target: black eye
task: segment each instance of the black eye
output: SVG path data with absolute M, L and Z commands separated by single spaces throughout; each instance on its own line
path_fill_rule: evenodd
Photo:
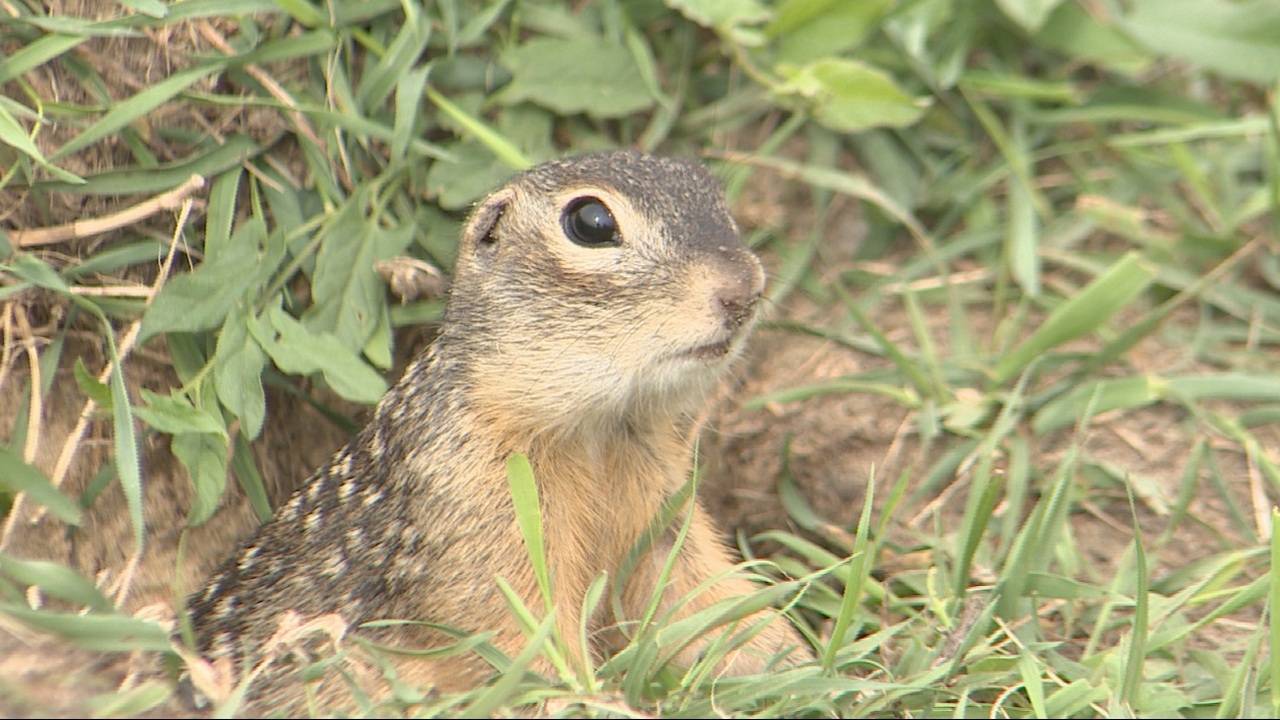
M 620 242 L 616 221 L 610 211 L 599 199 L 592 197 L 582 197 L 572 200 L 564 209 L 562 216 L 562 226 L 569 239 L 575 243 L 587 247 L 618 246 Z

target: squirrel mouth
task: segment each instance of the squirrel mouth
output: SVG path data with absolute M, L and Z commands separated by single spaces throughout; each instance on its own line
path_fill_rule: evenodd
M 734 338 L 731 336 L 718 341 L 698 346 L 681 353 L 680 356 L 689 359 L 706 362 L 710 362 L 722 359 L 730 354 L 734 344 Z

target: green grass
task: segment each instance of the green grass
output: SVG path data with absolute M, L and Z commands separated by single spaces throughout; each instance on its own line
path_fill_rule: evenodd
M 466 207 L 516 168 L 560 155 L 615 145 L 704 156 L 738 201 L 760 186 L 786 185 L 786 208 L 745 230 L 773 267 L 771 327 L 861 353 L 869 370 L 744 399 L 742 413 L 839 397 L 883 400 L 907 415 L 921 450 L 893 477 L 873 468 L 836 468 L 868 492 L 859 508 L 810 508 L 789 476 L 770 479 L 798 528 L 759 536 L 779 551 L 755 566 L 778 581 L 722 613 L 740 617 L 762 602 L 786 602 L 817 648 L 818 663 L 754 678 L 715 679 L 710 662 L 681 673 L 664 666 L 663 641 L 705 630 L 713 615 L 647 627 L 625 651 L 583 674 L 564 663 L 566 638 L 553 636 L 545 608 L 514 608 L 562 673 L 551 680 L 521 673 L 534 657 L 503 658 L 474 638 L 506 673 L 492 686 L 442 699 L 401 687 L 399 697 L 417 714 L 500 713 L 539 702 L 551 714 L 599 716 L 1280 716 L 1280 661 L 1272 655 L 1280 403 L 1277 234 L 1280 200 L 1280 12 L 1271 0 L 873 0 L 851 3 L 804 0 L 545 2 L 174 2 L 131 1 L 103 7 L 106 18 L 45 17 L 37 3 L 0 3 L 0 295 L 8 329 L 0 386 L 19 420 L 0 452 L 0 493 L 6 508 L 37 505 L 73 527 L 108 482 L 123 487 L 134 544 L 148 543 L 138 443 L 165 434 L 192 481 L 193 501 L 172 514 L 193 527 L 209 520 L 233 476 L 265 517 L 268 499 L 249 447 L 270 421 L 264 386 L 322 387 L 353 403 L 373 403 L 385 389 L 398 331 L 439 317 L 438 298 L 388 295 L 378 263 L 405 256 L 447 270 Z M 0 613 L 99 651 L 159 653 L 169 642 L 155 624 L 111 610 L 114 600 L 70 568 L 0 555 Z M 70 328 L 100 334 L 107 365 L 74 372 L 81 390 L 109 419 L 113 460 L 80 497 L 69 497 L 53 469 L 33 466 L 32 446 L 44 439 L 27 414 L 47 400 L 55 368 L 94 362 L 63 352 Z M 1113 459 L 1104 437 L 1132 437 L 1156 413 L 1180 450 L 1155 476 Z M 121 368 L 163 336 L 178 384 L 131 398 Z M 102 219 L 178 190 L 149 220 L 123 220 L 98 243 L 32 230 Z M 95 699 L 99 713 L 126 714 L 172 700 L 169 684 L 152 682 Z M 34 307 L 61 307 L 69 321 L 47 327 L 31 372 L 18 319 Z M 174 64 L 157 76 L 129 76 L 98 57 L 159 53 Z M 836 233 L 836 216 L 855 206 L 866 229 L 853 251 Z M 1102 555 L 1088 542 L 1098 520 L 1126 538 Z M 30 609 L 28 587 L 88 613 Z M 820 322 L 798 323 L 787 311 L 799 298 L 822 309 Z M 67 214 L 67 200 L 95 208 L 94 219 Z

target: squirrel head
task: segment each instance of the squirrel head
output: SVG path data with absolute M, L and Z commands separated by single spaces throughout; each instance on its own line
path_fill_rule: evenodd
M 440 342 L 442 352 L 454 352 L 474 400 L 551 430 L 572 423 L 634 424 L 645 415 L 697 415 L 733 360 L 739 355 L 755 316 L 766 278 L 760 261 L 742 242 L 718 181 L 702 164 L 629 152 L 608 152 L 547 163 L 520 174 L 478 204 L 464 230 Z

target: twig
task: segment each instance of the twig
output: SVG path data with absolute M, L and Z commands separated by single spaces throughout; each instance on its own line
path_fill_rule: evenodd
M 10 231 L 9 236 L 19 248 L 52 244 L 94 236 L 136 223 L 159 212 L 178 209 L 191 193 L 203 187 L 205 183 L 204 177 L 193 175 L 187 181 L 174 189 L 110 215 L 86 220 L 78 220 L 62 225 L 46 228 Z

